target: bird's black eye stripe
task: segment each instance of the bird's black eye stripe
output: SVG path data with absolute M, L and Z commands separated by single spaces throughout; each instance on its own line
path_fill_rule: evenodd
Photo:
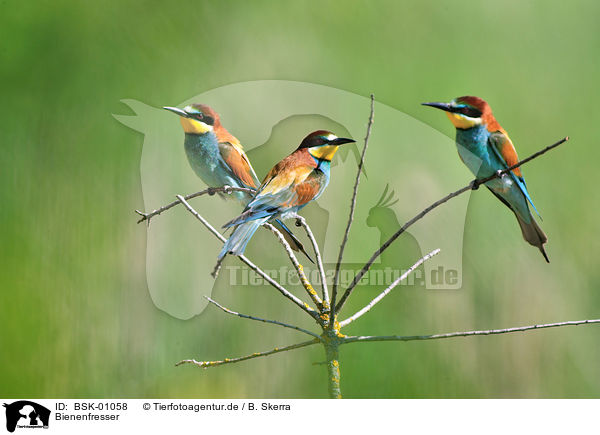
M 469 117 L 476 118 L 480 117 L 482 114 L 480 111 L 474 108 L 467 106 L 459 108 L 459 113 Z
M 321 146 L 328 143 L 328 141 L 324 138 L 320 136 L 316 136 L 311 138 L 302 144 L 302 148 L 310 148 L 318 146 Z
M 197 119 L 208 125 L 213 125 L 214 123 L 214 118 L 211 117 L 207 115 L 201 114 L 203 113 L 199 113 L 194 116 L 197 118 Z

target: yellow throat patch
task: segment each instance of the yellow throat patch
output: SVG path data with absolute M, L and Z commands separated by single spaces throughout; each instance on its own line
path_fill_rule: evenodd
M 324 146 L 313 147 L 308 149 L 309 153 L 313 156 L 318 159 L 324 160 L 331 161 L 336 152 L 340 145 L 322 145 Z
M 445 112 L 448 117 L 452 123 L 456 128 L 463 129 L 468 129 L 481 124 L 481 118 L 472 118 L 462 115 L 455 113 L 449 112 Z
M 213 127 L 202 122 L 191 118 L 180 117 L 180 120 L 183 127 L 185 133 L 192 134 L 204 134 L 208 132 L 213 130 Z

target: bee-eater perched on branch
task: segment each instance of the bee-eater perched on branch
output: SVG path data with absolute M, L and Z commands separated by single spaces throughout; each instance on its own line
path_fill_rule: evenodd
M 507 133 L 496 120 L 488 103 L 480 98 L 472 96 L 464 96 L 455 99 L 448 103 L 422 103 L 428 106 L 443 110 L 456 128 L 456 139 L 458 151 L 460 158 L 476 177 L 481 178 L 490 176 L 498 171 L 506 169 L 519 161 L 515 148 Z M 548 241 L 546 236 L 535 220 L 530 210 L 530 206 L 539 214 L 533 203 L 529 194 L 520 168 L 516 168 L 509 173 L 485 183 L 489 190 L 515 214 L 521 229 L 523 237 L 527 242 L 540 250 L 545 259 L 550 262 L 543 246 Z
M 239 140 L 227 131 L 220 121 L 219 115 L 211 107 L 201 104 L 193 104 L 181 109 L 174 107 L 165 107 L 163 108 L 179 115 L 185 135 L 184 147 L 190 165 L 196 174 L 210 187 L 221 187 L 226 185 L 234 187 L 255 189 L 260 185 L 255 172 Z M 274 223 L 282 232 L 292 249 L 301 251 L 312 261 L 302 244 L 284 224 L 279 220 Z M 254 195 L 246 192 L 234 192 L 235 197 L 245 206 Z
M 259 227 L 270 219 L 280 217 L 285 218 L 287 214 L 294 214 L 310 202 L 318 198 L 329 183 L 331 161 L 340 145 L 355 142 L 353 139 L 339 138 L 329 131 L 319 130 L 308 135 L 294 152 L 275 165 L 268 173 L 253 199 L 250 201 L 241 215 L 224 225 L 224 228 L 236 227 L 219 254 L 219 260 L 227 254 L 242 255 L 248 242 Z

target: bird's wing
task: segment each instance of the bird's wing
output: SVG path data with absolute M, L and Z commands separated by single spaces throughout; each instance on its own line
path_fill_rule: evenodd
M 317 197 L 321 192 L 324 187 L 322 180 L 321 172 L 315 170 L 314 166 L 306 165 L 298 165 L 300 166 L 277 172 L 262 185 L 253 201 L 248 206 L 254 208 L 264 203 L 275 204 L 282 208 L 286 208 L 304 205 Z
M 501 130 L 491 133 L 488 142 L 490 147 L 498 158 L 503 164 L 504 168 L 507 168 L 515 164 L 519 161 L 515 148 L 507 133 L 503 130 Z M 541 217 L 534 204 L 527 190 L 526 184 L 519 166 L 511 171 L 510 175 L 533 208 L 537 214 Z
M 515 148 L 507 133 L 503 129 L 495 132 L 491 133 L 489 142 L 497 156 L 509 167 L 519 162 L 517 153 Z M 515 168 L 512 172 L 518 177 L 523 178 L 520 168 Z
M 237 218 L 227 223 L 225 227 L 231 226 L 283 212 L 292 207 L 304 205 L 319 196 L 324 186 L 320 174 L 314 171 L 314 167 L 306 165 L 302 165 L 292 168 L 278 168 L 277 166 L 270 171 L 255 197 L 247 206 L 244 212 Z
M 220 154 L 226 164 L 230 169 L 234 176 L 242 182 L 246 187 L 255 188 L 259 185 L 258 179 L 245 153 L 239 144 L 228 142 L 220 142 L 219 145 Z

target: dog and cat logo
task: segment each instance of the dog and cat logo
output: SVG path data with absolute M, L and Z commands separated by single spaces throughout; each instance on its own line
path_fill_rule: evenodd
M 10 432 L 14 432 L 16 428 L 27 428 L 32 429 L 39 428 L 43 428 L 47 429 L 49 425 L 50 415 L 51 411 L 45 407 L 34 402 L 25 400 L 21 400 L 8 404 L 4 404 L 6 416 L 6 429 Z

